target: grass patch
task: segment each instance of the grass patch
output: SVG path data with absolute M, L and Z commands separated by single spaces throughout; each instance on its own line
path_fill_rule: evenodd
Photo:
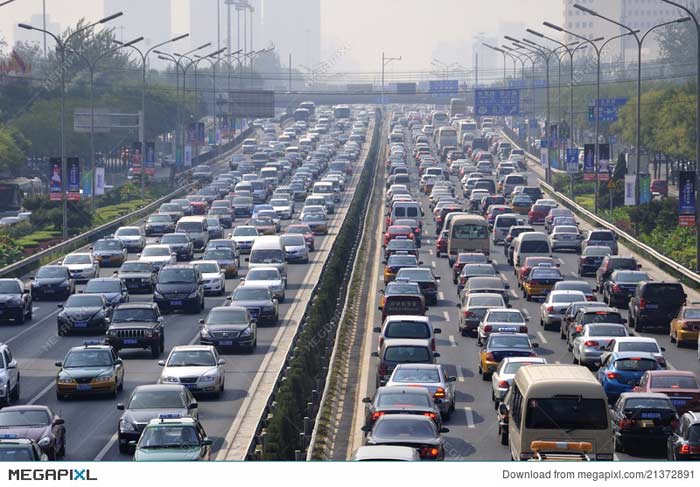
M 148 200 L 135 200 L 127 202 L 96 209 L 95 224 L 99 226 L 107 223 L 117 218 L 136 211 L 141 208 L 148 205 L 152 201 Z
M 593 212 L 595 204 L 595 199 L 593 194 L 587 194 L 581 195 L 576 196 L 576 203 L 583 207 L 589 211 Z
M 52 230 L 48 228 L 44 228 L 46 229 L 39 230 L 16 240 L 16 244 L 21 248 L 31 247 L 35 247 L 39 245 L 43 242 L 57 238 L 61 236 L 62 232 L 57 230 Z

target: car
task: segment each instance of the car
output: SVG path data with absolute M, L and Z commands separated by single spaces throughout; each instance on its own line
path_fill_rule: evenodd
M 138 226 L 124 226 L 117 229 L 113 237 L 120 239 L 129 252 L 140 252 L 146 244 L 146 237 L 143 230 Z
M 274 211 L 278 214 L 279 218 L 286 220 L 291 219 L 294 212 L 294 206 L 293 202 L 289 199 L 283 198 L 272 198 L 270 201 L 270 205 L 273 207 Z
M 700 413 L 696 412 L 688 412 L 683 414 L 670 435 L 667 444 L 667 460 L 700 460 Z
M 611 255 L 604 258 L 595 274 L 596 278 L 596 287 L 598 290 L 602 290 L 605 282 L 615 270 L 639 270 L 641 266 L 634 257 L 628 257 Z
M 103 335 L 108 329 L 112 312 L 112 308 L 105 297 L 101 294 L 76 294 L 69 297 L 65 303 L 57 305 L 61 310 L 57 316 L 57 332 L 59 336 L 65 336 L 75 331 L 84 332 L 96 332 Z
M 218 217 L 205 217 L 207 224 L 207 231 L 210 239 L 219 239 L 223 238 L 224 234 L 224 230 Z
M 504 333 L 508 332 L 515 333 L 528 333 L 527 318 L 523 315 L 521 311 L 516 309 L 500 308 L 492 308 L 487 310 L 478 327 L 477 332 L 477 344 L 482 345 L 492 333 Z
M 225 360 L 221 359 L 216 348 L 210 345 L 179 345 L 172 348 L 166 360 L 159 361 L 158 365 L 163 367 L 158 384 L 182 384 L 194 394 L 212 394 L 219 398 L 224 391 L 225 385 Z
M 387 260 L 394 254 L 399 253 L 409 254 L 418 257 L 418 250 L 415 242 L 411 240 L 403 239 L 392 239 L 384 249 L 384 259 Z
M 540 264 L 532 268 L 522 284 L 523 296 L 527 301 L 532 301 L 534 297 L 541 297 L 546 299 L 547 295 L 552 291 L 556 283 L 564 280 L 562 273 L 558 268 Z
M 83 283 L 88 281 L 88 280 L 99 276 L 100 266 L 91 253 L 83 252 L 76 252 L 67 255 L 56 263 L 62 265 L 68 268 L 72 278 L 74 279 L 76 283 Z
M 415 268 L 421 264 L 415 255 L 402 252 L 396 252 L 389 257 L 384 263 L 383 276 L 384 284 L 387 285 L 393 281 L 398 273 L 403 268 Z
M 65 456 L 66 431 L 63 418 L 54 413 L 49 407 L 41 405 L 4 406 L 0 411 L 0 428 L 2 432 L 0 438 L 6 439 L 12 436 L 16 439 L 28 440 L 34 443 L 49 460 L 56 460 Z M 0 445 L 0 457 L 4 447 Z
M 448 248 L 449 232 L 448 230 L 444 230 L 439 233 L 438 237 L 435 242 L 435 255 L 439 258 L 447 255 Z
M 262 286 L 267 287 L 271 290 L 273 297 L 277 299 L 281 304 L 285 299 L 286 279 L 281 274 L 278 268 L 261 266 L 250 269 L 243 280 L 241 279 L 243 286 Z
M 97 240 L 90 248 L 91 251 L 94 258 L 101 267 L 118 267 L 127 260 L 128 252 L 126 247 L 120 238 L 108 237 Z
M 457 296 L 461 296 L 463 290 L 467 285 L 470 279 L 481 277 L 497 277 L 498 274 L 493 264 L 488 263 L 472 264 L 471 263 L 463 266 L 463 267 L 458 277 Z
M 239 259 L 234 250 L 227 247 L 208 247 L 201 258 L 204 260 L 217 262 L 219 266 L 225 274 L 226 278 L 237 278 L 239 271 Z
M 305 264 L 309 263 L 309 249 L 303 235 L 286 233 L 280 236 L 280 240 L 284 248 L 287 262 L 291 263 L 296 262 Z
M 453 279 L 453 284 L 458 284 L 458 279 L 461 272 L 464 266 L 470 264 L 488 264 L 488 260 L 486 256 L 482 253 L 469 253 L 463 252 L 458 254 L 452 267 Z
M 574 217 L 573 213 L 570 209 L 566 208 L 551 208 L 546 217 L 544 223 L 546 231 L 551 233 L 553 226 L 554 219 L 560 217 Z
M 594 308 L 608 308 L 607 304 L 599 301 L 580 301 L 578 302 L 574 302 L 569 304 L 564 312 L 563 316 L 560 323 L 560 337 L 563 341 L 565 339 L 569 344 L 569 336 L 573 327 L 578 326 L 582 329 L 582 325 L 576 325 L 574 321 L 575 317 L 580 309 L 589 308 L 594 312 Z
M 459 309 L 459 321 L 458 325 L 459 331 L 462 336 L 472 335 L 477 336 L 477 329 L 483 317 L 489 309 L 500 308 L 505 308 L 507 305 L 501 293 L 464 293 L 461 297 L 461 303 L 456 305 Z
M 164 267 L 168 265 L 174 265 L 177 261 L 177 256 L 172 250 L 169 245 L 148 244 L 138 256 L 139 260 L 149 262 L 159 271 Z
M 259 234 L 257 230 L 254 226 L 244 225 L 234 227 L 231 238 L 236 244 L 241 253 L 250 253 L 253 245 Z
M 0 405 L 10 405 L 12 401 L 18 401 L 20 397 L 20 386 L 21 380 L 17 361 L 13 356 L 7 344 L 0 342 Z
M 595 275 L 598 269 L 603 262 L 604 258 L 612 255 L 610 248 L 606 246 L 595 246 L 591 245 L 583 249 L 579 258 L 578 267 L 578 273 L 580 277 Z
M 566 279 L 566 280 L 555 283 L 554 291 L 564 290 L 581 291 L 585 296 L 586 300 L 591 302 L 596 300 L 596 296 L 592 286 L 588 281 L 582 280 L 570 280 Z
M 520 194 L 512 196 L 510 203 L 511 210 L 515 213 L 521 215 L 527 215 L 533 203 L 531 197 L 525 194 Z
M 687 297 L 681 282 L 657 281 L 644 281 L 637 284 L 629 303 L 629 326 L 640 333 L 649 328 L 658 327 L 669 333 L 670 324 L 686 301 Z
M 190 265 L 179 264 L 166 266 L 159 272 L 154 293 L 154 302 L 158 305 L 161 312 L 165 314 L 177 310 L 183 310 L 195 314 L 204 309 L 205 304 L 203 278 L 200 271 Z
M 30 286 L 31 290 L 31 295 L 34 301 L 41 299 L 61 299 L 65 300 L 75 292 L 75 282 L 66 266 L 54 265 L 46 265 L 39 268 L 34 276 L 32 277 Z
M 628 305 L 630 297 L 634 294 L 638 283 L 645 281 L 651 281 L 652 279 L 649 274 L 643 271 L 623 270 L 617 270 L 612 272 L 609 277 L 603 284 L 601 292 L 603 296 L 603 301 L 607 303 L 610 307 L 626 308 Z
M 448 433 L 449 429 L 443 427 L 438 429 L 431 418 L 423 416 L 403 414 L 398 414 L 379 417 L 369 432 L 364 426 L 363 430 L 367 433 L 366 445 L 394 445 L 398 444 L 411 447 L 418 451 L 421 460 L 443 460 L 445 455 L 444 442 L 440 433 Z
M 656 447 L 661 446 L 665 448 L 678 418 L 675 408 L 667 396 L 663 394 L 651 393 L 639 393 L 623 392 L 612 406 L 610 413 L 615 442 L 615 450 L 619 452 L 628 451 L 633 452 L 644 447 Z
M 516 373 L 522 366 L 538 364 L 548 364 L 547 359 L 540 357 L 505 357 L 500 363 L 498 367 L 493 373 L 491 378 L 492 388 L 492 400 L 494 403 L 494 407 L 498 408 L 498 404 L 504 400 L 506 394 L 509 390 Z
M 249 285 L 247 286 L 240 286 L 234 290 L 231 296 L 227 298 L 230 302 L 230 306 L 234 306 L 246 308 L 250 314 L 252 319 L 258 324 L 263 324 L 276 325 L 279 319 L 279 307 L 278 300 L 273 296 L 272 292 L 268 286 L 260 285 Z
M 120 279 L 125 284 L 127 291 L 131 294 L 141 293 L 152 294 L 154 290 L 157 273 L 157 269 L 152 263 L 147 261 L 138 260 L 136 261 L 126 261 L 115 273 L 116 277 Z
M 587 236 L 582 243 L 582 248 L 585 248 L 589 246 L 607 246 L 610 248 L 613 255 L 618 255 L 618 248 L 617 237 L 611 230 L 603 229 L 594 229 L 589 231 Z
M 158 305 L 151 302 L 136 302 L 125 304 L 120 304 L 114 309 L 106 335 L 106 342 L 118 352 L 123 349 L 149 349 L 153 358 L 157 358 L 165 349 L 165 329 Z
M 651 354 L 662 368 L 666 368 L 667 363 L 664 354 L 665 348 L 660 346 L 655 338 L 636 336 L 629 336 L 627 337 L 615 338 L 609 342 L 601 356 L 601 362 L 609 354 L 615 352 L 642 352 Z
M 638 384 L 633 390 L 633 392 L 654 392 L 666 394 L 670 398 L 678 413 L 682 414 L 688 411 L 700 411 L 700 383 L 695 372 L 680 370 L 652 370 L 644 373 Z
M 411 228 L 414 238 L 412 239 L 418 249 L 421 247 L 422 239 L 422 230 L 420 221 L 418 219 L 402 218 L 397 218 L 393 223 L 393 225 L 402 226 L 407 226 Z
M 572 348 L 574 364 L 584 365 L 592 367 L 600 363 L 600 359 L 605 348 L 611 340 L 617 337 L 625 337 L 630 335 L 624 325 L 612 323 L 591 323 L 584 325 L 580 333 L 573 339 Z
M 134 461 L 209 461 L 211 456 L 211 449 L 212 441 L 207 436 L 199 421 L 190 417 L 180 417 L 176 414 L 164 414 L 150 421 L 144 428 L 138 442 L 133 441 L 128 444 L 134 448 Z M 173 445 L 178 445 L 174 449 Z
M 380 445 L 366 445 L 358 448 L 353 457 L 353 461 L 420 461 L 420 457 L 418 451 L 414 448 L 406 446 Z
M 534 227 L 526 225 L 515 225 L 510 227 L 510 228 L 504 239 L 504 254 L 506 257 L 509 265 L 513 265 L 513 260 L 514 248 L 511 244 L 515 238 L 517 238 L 519 234 L 525 233 L 532 232 L 536 231 Z
M 456 403 L 456 389 L 455 387 L 456 377 L 449 376 L 443 366 L 438 364 L 422 364 L 404 363 L 396 366 L 391 376 L 387 382 L 386 387 L 400 386 L 409 387 L 423 387 L 427 389 L 435 404 L 437 405 L 439 413 L 445 418 L 449 418 L 452 412 L 454 412 Z
M 226 291 L 225 286 L 226 278 L 225 274 L 221 269 L 216 261 L 210 260 L 199 260 L 192 263 L 193 267 L 197 269 L 201 273 L 203 282 L 204 292 L 205 294 L 223 296 Z
M 700 305 L 695 303 L 683 305 L 674 319 L 671 320 L 669 333 L 671 343 L 675 342 L 679 348 L 686 344 L 697 345 L 700 335 Z
M 169 215 L 165 214 L 152 214 L 147 219 L 144 228 L 144 232 L 147 237 L 157 236 L 161 236 L 165 234 L 175 232 L 175 223 Z
M 85 342 L 84 345 L 70 348 L 66 354 L 64 360 L 54 364 L 60 369 L 56 376 L 56 394 L 57 400 L 62 401 L 70 397 L 77 397 L 101 395 L 107 394 L 111 397 L 116 398 L 119 392 L 123 389 L 124 381 L 124 368 L 122 360 L 111 346 L 92 342 Z
M 251 353 L 255 351 L 257 344 L 257 325 L 246 308 L 237 306 L 223 306 L 212 308 L 205 319 L 199 321 L 201 325 L 199 340 L 200 344 L 214 346 L 220 349 L 227 349 L 242 348 Z
M 110 278 L 95 278 L 88 281 L 82 293 L 86 295 L 95 294 L 102 295 L 110 306 L 115 306 L 121 303 L 129 302 L 129 297 L 128 290 L 124 282 L 118 278 L 112 277 Z
M 328 235 L 328 225 L 325 216 L 321 213 L 308 213 L 303 215 L 300 219 L 300 223 L 307 225 L 312 231 L 314 235 Z
M 575 290 L 552 290 L 540 307 L 540 325 L 546 330 L 552 328 L 561 327 L 561 321 L 569 304 L 576 302 L 587 301 L 585 294 L 581 291 Z
M 405 280 L 418 283 L 428 305 L 432 304 L 435 305 L 438 301 L 438 284 L 440 277 L 433 274 L 432 270 L 428 268 L 412 267 L 402 267 L 396 274 L 396 280 Z
M 572 250 L 577 253 L 581 252 L 581 243 L 582 237 L 577 226 L 571 225 L 558 225 L 553 227 L 550 236 L 549 234 L 550 245 L 552 252 L 564 250 Z
M 132 442 L 138 441 L 145 427 L 151 420 L 156 419 L 162 414 L 176 415 L 198 419 L 198 404 L 196 400 L 185 386 L 180 384 L 145 384 L 136 386 L 126 403 L 117 404 L 117 409 L 123 412 L 118 422 L 117 435 L 120 454 L 132 453 L 133 448 Z
M 299 234 L 303 235 L 310 252 L 313 252 L 315 249 L 315 238 L 314 233 L 308 225 L 302 224 L 290 224 L 286 229 L 285 234 Z
M 365 431 L 370 431 L 378 419 L 387 415 L 415 415 L 428 417 L 433 420 L 439 429 L 442 425 L 442 417 L 439 409 L 429 390 L 416 384 L 411 384 L 410 386 L 400 385 L 385 386 L 377 389 L 373 398 L 369 397 L 362 398 L 365 405 L 365 419 L 364 423 Z
M 526 257 L 521 266 L 514 266 L 514 273 L 518 280 L 518 285 L 521 289 L 524 282 L 533 268 L 538 266 L 549 267 L 553 267 L 555 268 L 559 266 L 552 257 L 540 256 L 532 256 L 530 257 Z
M 186 233 L 171 233 L 161 237 L 160 244 L 170 246 L 172 252 L 174 252 L 178 261 L 191 261 L 194 257 L 194 243 Z
M 376 388 L 385 385 L 390 378 L 395 367 L 399 364 L 404 363 L 415 364 L 419 363 L 434 364 L 436 359 L 440 354 L 433 351 L 431 341 L 426 339 L 385 339 L 381 345 L 379 352 L 372 352 L 372 356 L 379 359 L 376 375 Z
M 538 343 L 531 342 L 527 334 L 521 333 L 492 333 L 488 338 L 486 342 L 480 350 L 479 359 L 478 371 L 484 381 L 489 381 L 503 359 L 507 357 L 536 357 L 535 349 L 539 347 Z
M 233 220 L 232 211 L 225 207 L 212 207 L 207 213 L 207 217 L 214 217 L 218 219 L 222 227 L 227 229 L 232 228 L 233 224 Z
M 48 461 L 48 457 L 34 441 L 28 439 L 20 438 L 16 434 L 2 433 L 0 436 L 0 462 L 10 462 L 14 463 L 19 462 Z
M 621 313 L 617 309 L 609 307 L 603 303 L 602 305 L 596 304 L 589 306 L 581 306 L 576 312 L 568 328 L 567 344 L 570 352 L 572 349 L 574 339 L 582 333 L 585 325 L 590 324 L 625 324 L 627 321 L 623 318 Z
M 607 353 L 601 356 L 601 360 L 596 375 L 604 390 L 608 398 L 608 403 L 613 405 L 622 392 L 631 392 L 638 383 L 645 372 L 651 370 L 661 370 L 662 368 L 652 353 L 635 351 L 633 352 L 615 352 Z

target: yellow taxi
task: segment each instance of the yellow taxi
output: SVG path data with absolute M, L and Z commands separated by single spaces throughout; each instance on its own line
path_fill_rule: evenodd
M 671 342 L 676 342 L 678 348 L 684 344 L 697 344 L 700 333 L 700 304 L 684 305 L 676 317 L 670 322 L 670 338 Z
M 124 368 L 122 360 L 118 357 L 117 353 L 110 345 L 106 345 L 102 342 L 92 342 L 88 341 L 82 346 L 72 347 L 67 353 L 63 361 L 54 363 L 60 369 L 56 377 L 56 392 L 58 401 L 68 397 L 81 396 L 92 396 L 105 394 L 115 397 L 123 387 L 124 375 Z
M 489 381 L 499 365 L 502 359 L 506 357 L 536 357 L 535 349 L 539 347 L 538 343 L 531 342 L 526 333 L 501 332 L 496 332 L 489 335 L 485 344 L 480 350 L 479 357 L 478 371 L 484 381 Z
M 521 194 L 513 196 L 510 206 L 515 213 L 523 215 L 527 215 L 531 208 L 533 203 L 531 198 L 527 195 Z
M 535 297 L 544 297 L 552 291 L 557 282 L 564 280 L 563 276 L 558 268 L 545 265 L 541 265 L 533 267 L 523 284 L 523 297 L 530 301 Z

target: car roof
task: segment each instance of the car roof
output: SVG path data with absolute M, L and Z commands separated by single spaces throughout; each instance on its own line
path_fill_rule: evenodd
M 656 360 L 655 356 L 649 352 L 613 352 L 612 356 L 615 360 L 619 359 L 623 359 L 642 358 L 647 359 Z
M 419 346 L 430 347 L 430 339 L 413 339 L 393 338 L 389 338 L 384 340 L 383 346 L 386 348 L 389 346 Z
M 141 309 L 146 308 L 153 309 L 157 309 L 157 304 L 154 302 L 138 301 L 131 301 L 133 302 L 123 303 L 117 305 L 117 309 Z
M 213 351 L 215 347 L 208 345 L 196 345 L 176 345 L 171 349 L 171 353 L 175 351 Z

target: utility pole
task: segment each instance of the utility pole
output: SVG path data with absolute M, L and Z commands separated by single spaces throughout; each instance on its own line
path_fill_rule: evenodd
M 292 54 L 290 51 L 289 55 L 288 72 L 288 89 L 291 94 L 292 88 Z
M 383 109 L 385 104 L 385 67 L 394 61 L 402 61 L 402 56 L 396 57 L 386 57 L 384 51 L 382 51 L 382 61 L 381 84 L 381 102 Z

